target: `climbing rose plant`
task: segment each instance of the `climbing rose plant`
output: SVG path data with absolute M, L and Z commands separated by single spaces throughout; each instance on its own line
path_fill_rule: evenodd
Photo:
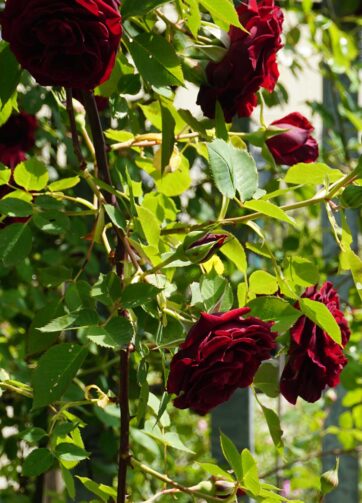
M 275 487 L 269 476 L 282 471 L 281 459 L 294 449 L 294 435 L 282 435 L 281 396 L 289 402 L 291 414 L 315 402 L 328 403 L 341 380 L 352 395 L 345 395 L 353 406 L 357 375 L 362 265 L 347 210 L 362 206 L 362 171 L 357 142 L 347 142 L 344 128 L 336 132 L 321 103 L 311 102 L 308 118 L 289 107 L 279 54 L 293 54 L 293 71 L 297 73 L 304 58 L 297 48 L 299 24 L 306 24 L 311 45 L 335 85 L 335 74 L 345 72 L 353 82 L 358 42 L 332 19 L 322 24 L 308 2 L 287 2 L 286 8 L 272 0 L 219 1 L 195 0 L 162 1 L 106 0 L 8 0 L 0 5 L 0 245 L 1 275 L 0 298 L 0 367 L 1 413 L 12 432 L 1 443 L 0 476 L 5 479 L 4 502 L 15 502 L 14 489 L 22 502 L 39 501 L 50 491 L 49 477 L 61 480 L 53 494 L 54 501 L 144 501 L 234 501 L 246 495 L 256 501 L 302 501 L 303 493 Z M 266 470 L 247 448 L 240 452 L 222 431 L 219 439 L 226 463 L 211 461 L 205 415 L 227 402 L 239 388 L 252 390 L 267 432 L 269 459 L 277 457 L 277 470 Z M 314 501 L 319 501 L 338 484 L 338 465 L 312 487 Z M 321 212 L 326 215 L 337 250 L 332 262 L 322 254 Z M 340 123 L 359 127 L 352 96 L 336 107 Z M 324 121 L 330 149 L 321 149 L 314 131 L 318 112 Z M 282 103 L 288 114 L 266 125 L 265 109 Z M 350 50 L 341 60 L 334 34 L 338 33 Z M 299 23 L 287 28 L 288 7 L 293 9 Z M 256 110 L 251 127 L 241 127 L 239 118 L 248 118 Z M 351 430 L 358 427 L 358 415 L 351 414 Z M 277 398 L 279 413 L 269 407 Z M 350 287 L 338 290 L 346 277 Z M 356 448 L 354 435 L 347 448 Z M 347 13 L 353 25 L 354 10 Z

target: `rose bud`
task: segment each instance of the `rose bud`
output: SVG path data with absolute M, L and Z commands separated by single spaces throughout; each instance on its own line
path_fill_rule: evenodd
M 206 68 L 207 84 L 201 86 L 197 100 L 205 116 L 214 119 L 216 102 L 219 101 L 227 122 L 231 122 L 234 115 L 249 117 L 257 104 L 256 92 L 262 87 L 269 91 L 273 91 L 279 76 L 276 60 L 276 53 L 282 47 L 281 38 L 283 19 L 283 14 L 280 8 L 274 5 L 274 0 L 250 0 L 241 4 L 236 8 L 240 22 L 249 33 L 232 26 L 229 32 L 230 46 L 223 59 L 219 62 L 209 62 Z
M 242 308 L 223 313 L 201 313 L 201 317 L 189 332 L 184 343 L 182 343 L 178 352 L 172 359 L 167 385 L 168 392 L 178 395 L 173 404 L 178 408 L 183 409 L 189 408 L 202 415 L 218 405 L 228 400 L 236 389 L 247 387 L 252 383 L 254 376 L 262 361 L 270 358 L 272 352 L 276 347 L 275 339 L 277 334 L 271 331 L 272 323 L 263 321 L 254 317 L 243 317 L 250 312 L 250 308 Z
M 108 79 L 113 68 L 122 32 L 121 17 L 119 10 L 119 0 L 75 0 L 71 2 L 64 0 L 49 2 L 42 0 L 7 0 L 4 10 L 0 17 L 3 39 L 7 41 L 20 64 L 42 85 L 49 86 L 53 85 L 90 90 Z
M 279 129 L 285 129 L 286 131 L 269 138 L 266 143 L 276 163 L 290 166 L 300 162 L 307 163 L 315 162 L 319 154 L 318 142 L 310 135 L 314 130 L 313 126 L 304 116 L 297 112 L 294 112 L 278 120 L 273 122 L 272 121 L 271 126 L 275 126 Z
M 37 121 L 35 117 L 24 112 L 11 115 L 7 122 L 0 127 L 0 162 L 7 166 L 8 168 L 13 169 L 16 165 L 25 160 L 25 153 L 29 151 L 34 146 L 35 140 L 35 133 L 37 126 Z
M 291 339 L 287 362 L 282 374 L 280 384 L 281 393 L 290 403 L 295 404 L 299 396 L 308 402 L 312 403 L 318 400 L 326 386 L 333 387 L 338 386 L 340 379 L 340 374 L 347 362 L 340 345 L 333 341 L 328 334 L 311 320 L 303 315 L 297 321 L 290 331 Z M 340 309 L 340 303 L 338 295 L 331 282 L 326 282 L 318 291 L 316 286 L 307 288 L 302 297 L 311 299 L 323 303 L 330 311 L 340 328 L 342 337 L 342 346 L 345 347 L 350 337 L 350 332 L 347 321 Z
M 338 487 L 339 483 L 339 478 L 338 474 L 339 468 L 339 458 L 337 458 L 335 468 L 327 471 L 323 473 L 320 480 L 321 484 L 321 492 L 324 496 L 325 495 L 329 493 Z
M 225 498 L 230 496 L 234 493 L 235 489 L 235 481 L 234 483 L 229 481 L 221 480 L 216 480 L 215 483 L 215 488 L 216 490 L 215 495 L 222 498 L 225 497 Z
M 209 233 L 205 234 L 202 232 L 191 232 L 185 239 L 184 241 L 177 251 L 180 255 L 181 260 L 191 261 L 193 263 L 201 263 L 209 260 L 216 251 L 221 248 L 228 236 L 224 234 L 215 234 Z

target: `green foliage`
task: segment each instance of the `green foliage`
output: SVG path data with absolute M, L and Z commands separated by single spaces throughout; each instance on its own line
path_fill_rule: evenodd
M 242 201 L 249 199 L 254 195 L 258 187 L 258 176 L 255 162 L 248 152 L 236 148 L 220 139 L 215 139 L 212 143 L 208 144 L 208 148 L 210 161 L 210 167 L 214 181 L 219 191 L 225 196 L 231 199 L 238 193 Z
M 288 92 L 283 85 L 283 61 L 290 61 L 290 69 L 297 78 L 308 63 L 300 44 L 307 42 L 332 88 L 333 104 L 309 102 L 311 123 L 321 116 L 325 139 L 318 162 L 278 167 L 264 145 L 267 138 L 275 134 L 264 125 L 263 111 L 253 117 L 253 127 L 246 133 L 238 121 L 226 126 L 221 104 L 217 102 L 215 119 L 200 118 L 192 91 L 207 82 L 206 62 L 221 60 L 228 50 L 226 33 L 231 25 L 241 28 L 232 0 L 124 0 L 121 6 L 123 29 L 121 47 L 110 78 L 94 91 L 110 101 L 100 115 L 105 134 L 111 184 L 93 150 L 98 139 L 80 102 L 73 101 L 82 165 L 74 152 L 64 90 L 39 87 L 19 66 L 7 43 L 0 41 L 0 127 L 17 109 L 37 116 L 36 144 L 14 169 L 0 164 L 0 425 L 1 479 L 8 482 L 0 498 L 5 503 L 27 503 L 34 500 L 43 475 L 53 469 L 60 473 L 65 485 L 64 493 L 48 495 L 55 503 L 67 501 L 116 501 L 122 395 L 119 390 L 125 378 L 119 359 L 127 350 L 129 361 L 128 386 L 131 457 L 127 482 L 130 501 L 171 500 L 187 503 L 193 498 L 214 501 L 219 481 L 231 503 L 239 487 L 256 502 L 303 501 L 314 503 L 335 486 L 338 467 L 321 477 L 320 438 L 328 435 L 336 437 L 344 449 L 357 449 L 361 441 L 360 350 L 361 331 L 362 265 L 350 209 L 358 217 L 361 206 L 361 163 L 356 132 L 361 130 L 361 116 L 355 96 L 358 86 L 356 5 L 352 1 L 334 5 L 341 20 L 322 6 L 317 13 L 311 0 L 282 2 L 286 17 L 284 58 L 279 59 L 281 79 L 273 93 L 263 92 L 265 107 L 290 106 Z M 202 312 L 215 313 L 247 306 L 250 315 L 272 323 L 278 346 L 270 359 L 262 362 L 252 384 L 259 407 L 255 411 L 256 452 L 239 451 L 231 439 L 222 433 L 220 440 L 226 463 L 211 458 L 209 419 L 175 407 L 167 390 L 170 361 Z M 340 378 L 347 390 L 338 422 L 327 429 L 323 424 L 336 395 L 329 389 L 315 405 L 299 400 L 295 408 L 280 402 L 279 375 L 288 356 L 291 329 L 303 314 L 341 345 L 341 330 L 325 304 L 302 297 L 306 288 L 321 284 L 332 276 L 336 285 L 344 284 L 341 308 L 353 331 L 346 351 L 349 361 Z M 225 233 L 229 239 L 207 261 L 187 260 L 179 252 L 195 235 Z M 276 457 L 280 476 L 291 483 L 291 492 L 284 497 L 275 486 Z M 192 491 L 160 494 L 165 488 L 164 475 Z M 338 250 L 326 254 L 323 241 L 332 238 Z M 325 207 L 329 223 L 320 224 Z
M 78 345 L 67 343 L 63 343 L 50 348 L 40 359 L 37 367 L 34 372 L 32 380 L 34 391 L 34 396 L 33 409 L 40 408 L 60 399 L 66 390 L 87 356 L 87 350 Z

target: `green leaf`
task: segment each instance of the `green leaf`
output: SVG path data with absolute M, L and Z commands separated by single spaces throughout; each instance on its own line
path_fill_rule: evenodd
M 38 270 L 38 274 L 41 284 L 47 287 L 58 286 L 72 278 L 72 270 L 67 268 L 63 266 L 50 266 L 48 267 L 42 268 Z
M 8 226 L 1 230 L 0 231 L 0 259 L 5 267 L 11 266 L 23 261 L 30 254 L 32 247 L 32 235 L 30 230 L 26 224 L 16 223 Z
M 360 186 L 351 185 L 347 187 L 346 188 L 343 192 L 340 200 L 342 205 L 347 208 L 360 208 L 362 205 L 362 187 Z
M 85 477 L 76 476 L 85 487 L 91 492 L 100 498 L 102 502 L 106 503 L 112 498 L 115 500 L 117 496 L 116 490 L 109 486 L 102 484 L 97 483 L 90 479 Z
M 246 255 L 244 249 L 242 245 L 237 238 L 233 236 L 233 238 L 225 243 L 220 250 L 222 254 L 226 256 L 230 261 L 234 263 L 238 270 L 245 275 L 247 270 L 247 260 Z
M 32 451 L 27 457 L 24 462 L 23 467 L 23 475 L 26 477 L 37 477 L 41 474 L 49 470 L 53 466 L 55 459 L 51 452 L 45 448 L 40 448 Z
M 170 197 L 178 196 L 182 194 L 189 188 L 191 184 L 191 180 L 189 172 L 189 167 L 187 159 L 183 156 L 182 157 L 180 165 L 171 172 L 167 172 L 163 174 L 159 171 L 155 171 L 152 175 L 155 181 L 158 192 Z
M 238 149 L 220 139 L 216 139 L 208 145 L 211 172 L 218 190 L 225 196 L 231 199 L 238 193 L 243 201 L 251 198 L 255 193 L 258 187 L 258 175 L 256 165 L 254 160 L 247 151 Z
M 55 235 L 65 233 L 69 230 L 70 226 L 70 221 L 68 217 L 64 213 L 57 210 L 47 210 L 40 213 L 34 213 L 33 221 L 36 226 L 42 231 L 47 233 Z
M 80 183 L 80 177 L 76 176 L 74 177 L 64 178 L 56 181 L 49 184 L 48 187 L 51 192 L 54 192 L 63 191 L 74 187 Z
M 201 14 L 199 9 L 198 0 L 186 0 L 186 2 L 189 6 L 189 13 L 185 13 L 185 17 L 186 23 L 191 32 L 195 39 L 196 39 L 201 25 Z
M 200 466 L 208 473 L 218 478 L 218 479 L 222 479 L 227 480 L 231 482 L 234 482 L 234 478 L 227 472 L 218 466 L 214 464 L 210 463 L 199 463 Z
M 22 431 L 18 436 L 27 442 L 33 444 L 33 443 L 37 444 L 41 439 L 47 436 L 47 432 L 41 428 L 37 427 L 30 427 L 25 430 Z
M 84 309 L 79 311 L 67 314 L 54 319 L 51 322 L 40 328 L 37 329 L 42 332 L 55 332 L 62 331 L 70 327 L 74 328 L 78 328 L 85 327 L 96 324 L 99 320 L 96 311 Z
M 39 360 L 38 365 L 34 371 L 32 382 L 33 382 L 34 396 L 33 409 L 43 407 L 60 399 L 70 384 L 87 356 L 87 349 L 76 344 L 67 343 L 63 343 L 50 348 Z
M 105 210 L 111 221 L 116 227 L 125 230 L 127 225 L 126 220 L 119 209 L 109 204 L 105 204 L 104 206 Z
M 0 126 L 1 126 L 7 122 L 11 115 L 13 111 L 13 109 L 17 110 L 17 93 L 14 93 L 12 97 L 1 107 L 1 101 L 0 104 Z
M 12 217 L 26 217 L 32 215 L 32 208 L 31 204 L 27 203 L 27 202 L 17 198 L 8 197 L 0 200 L 0 213 Z
M 132 39 L 128 44 L 129 50 L 141 76 L 153 85 L 159 87 L 170 85 L 183 85 L 184 79 L 179 59 L 173 47 L 162 36 L 151 33 L 143 33 Z
M 259 270 L 261 271 L 256 271 L 252 273 L 249 279 L 249 287 L 252 292 L 258 295 L 267 295 L 274 294 L 279 288 L 277 280 L 274 276 L 267 272 Z
M 149 302 L 154 299 L 161 290 L 150 284 L 140 283 L 128 285 L 124 290 L 121 297 L 121 303 L 124 308 L 133 308 Z
M 93 308 L 93 302 L 90 297 L 91 287 L 86 281 L 78 280 L 76 283 L 72 283 L 67 286 L 65 293 L 65 301 L 68 308 L 71 312 L 76 311 L 82 307 L 88 308 L 89 307 Z
M 210 273 L 204 276 L 201 281 L 201 294 L 205 307 L 207 311 L 212 310 L 216 305 L 220 303 L 225 293 L 228 283 L 224 277 L 217 275 L 213 269 Z
M 346 249 L 348 250 L 342 252 L 341 258 L 348 266 L 351 271 L 354 282 L 358 293 L 362 300 L 362 280 L 361 282 L 362 274 L 362 261 L 360 257 L 350 249 Z
M 243 470 L 242 463 L 239 452 L 236 447 L 233 443 L 226 435 L 221 432 L 220 435 L 220 442 L 222 451 L 225 458 L 228 462 L 230 466 L 233 470 L 239 482 L 242 482 L 243 478 Z
M 280 425 L 280 421 L 278 415 L 271 409 L 260 404 L 262 408 L 263 413 L 267 422 L 268 428 L 274 444 L 277 449 L 283 449 L 283 439 L 282 441 L 283 432 Z
M 259 368 L 254 377 L 253 383 L 255 387 L 260 390 L 266 395 L 272 398 L 276 398 L 279 394 L 279 367 L 277 361 L 268 361 L 262 363 Z
M 156 217 L 154 213 L 147 208 L 142 206 L 137 206 L 137 210 L 138 218 L 140 222 L 143 232 L 149 245 L 153 246 L 157 249 L 159 244 L 160 238 L 160 231 L 161 233 L 160 223 Z
M 110 305 L 114 303 L 121 295 L 122 291 L 120 281 L 118 276 L 113 272 L 111 272 L 106 275 L 101 274 L 98 280 L 91 289 L 90 296 L 100 302 L 106 305 Z
M 63 461 L 71 461 L 71 462 L 84 460 L 89 458 L 89 453 L 85 450 L 77 445 L 73 443 L 68 442 L 64 442 L 57 445 L 55 449 L 55 453 L 56 457 Z
M 228 30 L 230 25 L 235 26 L 245 31 L 239 20 L 236 10 L 233 4 L 230 0 L 217 0 L 217 2 L 214 0 L 198 0 L 204 7 L 212 16 L 215 22 L 218 22 L 222 24 L 221 28 Z
M 121 10 L 122 16 L 125 19 L 132 16 L 142 16 L 146 15 L 154 9 L 163 4 L 169 0 L 125 0 L 122 4 Z
M 87 338 L 98 345 L 116 350 L 120 349 L 131 341 L 133 334 L 133 329 L 131 324 L 128 319 L 120 317 L 114 318 L 104 327 L 98 326 L 89 327 L 86 333 Z
M 307 287 L 308 286 L 317 284 L 319 280 L 319 273 L 318 269 L 315 264 L 306 259 L 296 256 L 294 257 L 289 257 L 289 265 L 286 271 L 288 277 L 294 284 Z
M 10 99 L 15 92 L 20 79 L 21 71 L 20 65 L 18 63 L 8 44 L 7 43 L 0 53 L 0 108 L 4 106 Z
M 257 467 L 256 463 L 252 455 L 248 449 L 244 449 L 241 454 L 242 467 L 243 475 L 242 483 L 254 496 L 258 496 L 260 492 L 260 485 Z
M 284 179 L 285 182 L 293 184 L 313 185 L 324 184 L 326 180 L 329 182 L 334 182 L 343 177 L 343 173 L 337 169 L 333 169 L 323 163 L 298 163 L 288 169 L 287 173 Z
M 301 315 L 301 312 L 296 309 L 285 300 L 277 297 L 272 297 L 267 296 L 263 297 L 259 297 L 250 301 L 247 306 L 251 308 L 250 315 L 259 317 L 265 321 L 276 321 L 272 329 L 278 332 L 282 333 L 286 332 L 290 327 L 294 325 L 297 320 Z
M 59 317 L 63 312 L 59 299 L 51 302 L 46 303 L 44 307 L 36 311 L 33 317 L 33 319 L 26 338 L 27 348 L 27 354 L 31 355 L 42 352 L 50 347 L 54 343 L 58 336 L 58 333 L 54 332 L 49 333 L 47 332 L 41 332 L 37 329 L 49 323 L 53 319 Z
M 73 501 L 75 498 L 76 493 L 75 489 L 75 486 L 73 477 L 70 471 L 68 470 L 63 466 L 60 466 L 63 480 L 65 484 L 69 496 Z
M 39 191 L 45 188 L 48 182 L 49 177 L 48 172 L 46 165 L 42 162 L 35 159 L 30 159 L 21 163 L 15 168 L 14 173 L 14 179 L 16 183 L 20 186 L 24 188 L 28 191 Z
M 2 185 L 6 185 L 9 183 L 11 176 L 12 170 L 4 167 L 3 166 L 0 162 L 0 186 Z
M 173 152 L 175 141 L 175 120 L 168 107 L 163 105 L 162 100 L 160 103 L 161 108 L 162 128 L 162 135 L 161 158 L 161 172 L 163 173 L 165 168 L 169 165 L 170 158 Z
M 223 111 L 219 101 L 216 102 L 215 115 L 215 129 L 216 137 L 225 141 L 229 140 L 228 139 L 228 133 L 226 125 Z
M 244 204 L 245 207 L 261 213 L 271 217 L 288 223 L 296 227 L 296 223 L 294 219 L 290 218 L 281 208 L 268 201 L 262 200 L 249 201 Z
M 341 330 L 335 319 L 331 313 L 328 309 L 323 303 L 319 302 L 309 299 L 305 298 L 301 298 L 299 301 L 300 308 L 303 313 L 329 335 L 336 343 L 340 345 L 342 344 L 341 335 Z

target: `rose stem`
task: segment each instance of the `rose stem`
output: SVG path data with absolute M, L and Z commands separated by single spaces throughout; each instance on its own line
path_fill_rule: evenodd
M 85 170 L 86 164 L 85 160 L 82 154 L 77 129 L 74 111 L 72 100 L 73 95 L 72 94 L 72 89 L 67 87 L 66 92 L 66 107 L 69 118 L 73 145 L 74 151 L 79 162 L 80 168 L 83 172 Z
M 308 461 L 317 459 L 332 455 L 334 456 L 351 455 L 355 454 L 357 457 L 362 450 L 360 447 L 349 449 L 334 449 L 327 451 L 320 451 L 314 452 L 302 458 L 300 458 L 290 461 L 279 467 L 271 469 L 265 472 L 260 475 L 260 479 L 264 479 L 276 473 L 276 471 L 281 471 L 289 469 L 296 464 L 301 463 L 307 463 Z
M 128 393 L 129 389 L 129 361 L 131 345 L 128 345 L 126 349 L 122 349 L 119 354 L 119 395 L 118 399 L 121 411 L 120 426 L 120 440 L 118 462 L 118 476 L 117 503 L 125 503 L 127 495 L 126 480 L 127 482 L 127 470 L 130 458 L 129 445 L 129 398 Z M 95 99 L 92 92 L 83 92 L 84 102 L 92 134 L 98 168 L 104 181 L 112 187 L 112 181 L 109 168 L 106 150 L 106 145 Z M 121 233 L 116 228 L 117 241 L 115 253 L 116 261 L 116 272 L 122 283 L 124 274 L 124 268 L 123 266 L 126 254 Z M 106 201 L 116 207 L 118 206 L 116 199 L 113 195 L 107 193 L 105 196 Z M 119 310 L 119 315 L 124 317 L 128 314 L 123 310 Z

